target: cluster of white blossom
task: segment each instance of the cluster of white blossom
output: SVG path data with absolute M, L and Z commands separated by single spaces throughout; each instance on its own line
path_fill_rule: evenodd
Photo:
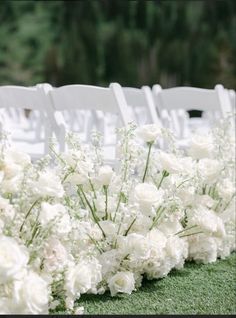
M 155 125 L 147 125 L 140 128 L 131 125 L 118 131 L 117 161 L 113 167 L 104 165 L 102 160 L 99 137 L 94 135 L 91 145 L 83 145 L 76 136 L 70 133 L 67 152 L 59 154 L 52 147 L 50 156 L 33 163 L 28 155 L 7 146 L 2 142 L 0 149 L 0 313 L 35 314 L 63 311 L 67 313 L 84 313 L 77 300 L 85 293 L 102 294 L 109 289 L 112 296 L 120 293 L 129 294 L 141 286 L 143 277 L 150 279 L 165 277 L 173 268 L 181 269 L 187 259 L 208 263 L 227 256 L 235 249 L 235 186 L 234 182 L 235 154 L 235 141 L 234 132 L 227 122 L 222 122 L 207 136 L 194 135 L 187 149 L 181 150 L 173 146 L 173 139 L 168 144 L 169 132 Z M 161 139 L 165 139 L 166 150 L 160 150 L 157 143 Z

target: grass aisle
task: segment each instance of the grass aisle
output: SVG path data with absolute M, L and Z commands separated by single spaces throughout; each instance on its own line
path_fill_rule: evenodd
M 183 269 L 179 271 L 172 271 L 166 278 L 154 281 L 145 281 L 139 290 L 130 295 L 120 295 L 115 297 L 111 297 L 108 292 L 104 295 L 83 295 L 80 300 L 80 305 L 85 307 L 85 314 L 231 314 L 236 313 L 236 253 L 224 260 L 219 260 L 215 263 L 206 265 L 198 265 L 194 263 L 187 263 Z

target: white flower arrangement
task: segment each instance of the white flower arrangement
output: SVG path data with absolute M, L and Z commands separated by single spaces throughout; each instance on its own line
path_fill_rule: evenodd
M 225 258 L 235 249 L 235 217 L 234 152 L 235 142 L 232 129 L 227 122 L 222 122 L 207 137 L 195 136 L 184 153 L 175 147 L 170 133 L 155 125 L 147 125 L 138 129 L 134 125 L 119 130 L 118 157 L 119 164 L 116 169 L 103 164 L 99 136 L 94 135 L 91 146 L 83 145 L 73 133 L 68 136 L 68 150 L 64 153 L 57 153 L 52 146 L 52 155 L 32 164 L 29 156 L 5 145 L 3 139 L 0 150 L 0 314 L 44 314 L 61 310 L 69 314 L 80 314 L 84 312 L 78 301 L 83 293 L 103 294 L 108 289 L 113 297 L 119 293 L 129 294 L 140 287 L 144 276 L 150 279 L 165 277 L 174 268 L 181 269 L 187 259 L 203 263 L 214 262 L 218 257 Z M 160 138 L 169 138 L 170 149 L 165 151 L 158 149 L 157 143 Z

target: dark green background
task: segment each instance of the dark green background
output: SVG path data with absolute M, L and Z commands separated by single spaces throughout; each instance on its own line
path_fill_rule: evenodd
M 158 82 L 164 87 L 180 85 L 188 85 L 211 88 L 217 83 L 221 83 L 228 88 L 236 88 L 236 1 L 232 0 L 192 1 L 128 1 L 124 0 L 46 1 L 22 1 L 0 0 L 0 84 L 10 84 L 33 85 L 39 82 L 49 82 L 56 86 L 65 84 L 76 83 L 106 85 L 115 80 L 124 86 L 140 86 L 144 84 L 151 85 Z

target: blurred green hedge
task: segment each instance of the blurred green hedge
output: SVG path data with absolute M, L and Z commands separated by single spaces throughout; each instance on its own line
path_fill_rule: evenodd
M 225 87 L 232 88 L 236 87 L 236 1 L 232 0 L 204 1 L 127 1 L 123 0 L 77 1 L 24 1 L 0 0 L 0 84 L 14 84 L 33 85 L 39 82 L 49 82 L 54 85 L 61 85 L 75 83 L 106 85 L 113 81 L 119 82 L 123 85 L 138 86 L 145 84 L 151 85 L 158 82 L 164 87 L 180 85 L 188 85 L 211 88 L 218 83 L 222 83 Z

